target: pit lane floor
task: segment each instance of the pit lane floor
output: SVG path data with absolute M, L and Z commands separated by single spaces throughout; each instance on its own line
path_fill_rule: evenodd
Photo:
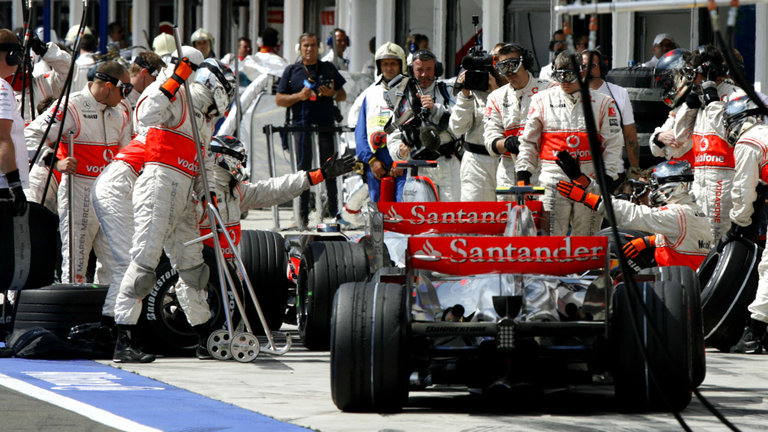
M 583 387 L 545 394 L 526 388 L 517 389 L 504 397 L 489 398 L 471 394 L 462 389 L 445 387 L 428 391 L 412 391 L 407 405 L 402 413 L 386 415 L 341 413 L 333 404 L 330 395 L 329 356 L 328 352 L 310 352 L 300 346 L 293 326 L 284 326 L 297 343 L 287 354 L 277 357 L 262 353 L 251 363 L 202 361 L 192 358 L 160 358 L 152 364 L 116 364 L 110 361 L 88 362 L 46 362 L 0 359 L 0 374 L 8 375 L 11 367 L 37 379 L 29 394 L 8 388 L 8 380 L 0 380 L 0 431 L 110 431 L 114 430 L 249 431 L 315 430 L 353 432 L 378 431 L 465 432 L 518 431 L 673 431 L 682 429 L 671 414 L 629 414 L 618 412 L 611 387 Z M 699 389 L 730 421 L 743 431 L 764 431 L 768 421 L 768 356 L 731 355 L 707 350 L 707 378 Z M 119 401 L 116 405 L 105 404 L 101 398 L 92 396 L 80 402 L 86 405 L 69 404 L 63 409 L 49 401 L 38 400 L 49 390 L 38 381 L 48 372 L 64 370 L 63 377 L 78 373 L 90 364 L 100 374 L 115 376 L 107 383 L 132 387 L 162 387 L 168 390 L 151 392 L 160 399 L 148 399 L 146 391 L 114 391 L 107 393 Z M 695 399 L 681 415 L 693 431 L 728 431 L 700 402 Z M 271 212 L 250 212 L 244 229 L 268 229 L 272 227 Z M 113 424 L 91 420 L 94 406 L 105 411 L 99 419 L 119 416 Z M 126 407 L 139 407 L 134 415 Z

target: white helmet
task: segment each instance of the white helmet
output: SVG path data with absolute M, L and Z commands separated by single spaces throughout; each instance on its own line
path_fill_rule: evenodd
M 152 43 L 152 47 L 156 54 L 162 57 L 170 54 L 175 51 L 175 42 L 173 36 L 166 33 L 161 33 L 155 37 Z
M 65 41 L 71 46 L 75 41 L 78 35 L 79 25 L 73 25 L 67 32 L 65 37 Z M 85 25 L 83 33 L 86 34 L 92 34 L 91 29 Z
M 652 189 L 650 200 L 652 205 L 657 206 L 679 202 L 685 197 L 689 196 L 690 186 L 693 179 L 693 173 L 690 163 L 684 160 L 670 160 L 658 164 L 654 169 L 650 178 L 650 185 Z
M 209 58 L 201 63 L 195 75 L 195 81 L 204 85 L 210 90 L 214 100 L 215 106 L 208 110 L 208 114 L 215 117 L 224 116 L 235 95 L 235 76 L 229 67 L 216 59 Z
M 203 28 L 200 28 L 191 34 L 190 41 L 193 46 L 195 46 L 196 42 L 205 40 L 209 42 L 209 47 L 210 51 L 207 53 L 203 53 L 206 58 L 213 49 L 214 44 L 215 44 L 213 35 L 208 31 Z
M 186 57 L 195 67 L 199 67 L 204 60 L 203 54 L 198 50 L 190 46 L 182 46 L 182 58 Z M 178 63 L 179 57 L 176 50 L 174 50 L 171 55 L 172 56 L 171 61 L 174 64 L 169 66 L 175 69 L 174 65 Z
M 377 74 L 381 76 L 381 68 L 380 64 L 382 59 L 395 59 L 400 60 L 402 72 L 401 73 L 405 75 L 407 72 L 406 57 L 402 48 L 397 44 L 390 42 L 386 42 L 377 49 L 375 55 L 375 59 Z

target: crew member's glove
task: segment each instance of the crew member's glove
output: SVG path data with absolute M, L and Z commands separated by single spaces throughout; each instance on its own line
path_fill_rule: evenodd
M 642 172 L 641 168 L 636 166 L 630 166 L 627 172 L 626 176 L 628 179 L 635 180 L 639 179 Z
M 9 202 L 12 215 L 17 216 L 23 215 L 27 207 L 27 200 L 23 190 L 18 169 L 5 174 L 5 176 L 9 188 L 13 195 L 12 200 Z
M 509 135 L 504 141 L 504 146 L 506 150 L 510 153 L 515 155 L 519 154 L 519 141 L 518 137 L 514 135 Z
M 40 40 L 36 33 L 37 32 L 30 32 L 30 36 L 29 43 L 32 50 L 40 57 L 44 56 L 48 49 L 47 44 Z
M 705 81 L 701 83 L 703 95 L 704 103 L 706 106 L 712 102 L 720 100 L 717 90 L 717 84 L 713 81 Z
M 717 245 L 717 250 L 721 252 L 725 245 L 730 242 L 737 239 L 742 238 L 752 241 L 756 240 L 755 239 L 755 234 L 753 229 L 751 229 L 751 226 L 747 226 L 743 227 L 731 221 L 731 226 L 730 228 L 721 239 L 718 240 Z
M 644 250 L 651 247 L 655 246 L 656 235 L 650 235 L 652 236 L 640 237 L 636 238 L 626 243 L 623 247 L 623 252 L 627 258 L 635 258 Z
M 518 171 L 517 173 L 516 171 L 517 185 L 520 186 L 526 186 L 531 184 L 530 181 L 532 174 L 528 171 Z
M 173 75 L 160 86 L 160 89 L 168 99 L 173 100 L 180 87 L 193 72 L 195 68 L 188 58 L 184 57 L 179 62 L 174 71 Z
M 597 209 L 602 201 L 602 199 L 599 195 L 591 193 L 587 193 L 584 188 L 575 183 L 564 181 L 560 181 L 557 186 L 558 192 L 563 196 L 571 200 L 582 203 L 593 210 L 597 210 Z
M 387 134 L 382 131 L 378 131 L 371 134 L 371 142 L 374 147 L 378 149 L 379 148 L 385 147 L 387 143 Z
M 557 155 L 556 163 L 571 180 L 583 188 L 585 188 L 590 184 L 590 179 L 581 171 L 579 163 L 572 156 L 568 151 L 560 151 Z
M 309 171 L 308 176 L 311 184 L 315 185 L 325 180 L 332 179 L 349 172 L 354 168 L 355 162 L 354 156 L 346 155 L 339 158 L 337 153 L 334 153 L 322 166 L 321 168 Z
M 701 107 L 702 103 L 700 98 L 700 94 L 693 91 L 690 91 L 687 96 L 685 100 L 685 102 L 689 108 L 693 109 L 697 109 Z

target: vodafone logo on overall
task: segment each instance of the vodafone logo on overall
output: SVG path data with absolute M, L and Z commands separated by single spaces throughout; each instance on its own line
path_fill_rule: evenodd
M 103 157 L 104 161 L 108 163 L 112 161 L 114 157 L 115 156 L 113 150 L 110 148 L 106 148 L 103 153 Z
M 708 138 L 705 137 L 701 139 L 699 143 L 699 150 L 703 152 L 704 151 L 706 151 L 709 147 L 709 142 Z
M 579 137 L 575 135 L 571 135 L 566 138 L 566 143 L 569 148 L 575 149 L 579 148 L 580 144 L 580 137 Z

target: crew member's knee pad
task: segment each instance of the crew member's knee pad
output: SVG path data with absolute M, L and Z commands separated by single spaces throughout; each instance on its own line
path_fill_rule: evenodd
M 202 262 L 201 264 L 190 269 L 179 270 L 179 277 L 191 288 L 201 290 L 207 286 L 209 280 L 210 272 L 208 265 Z
M 156 279 L 154 270 L 145 268 L 132 261 L 125 272 L 124 280 L 132 281 L 132 283 L 122 285 L 122 288 L 125 289 L 125 295 L 130 298 L 137 299 L 141 299 L 150 293 L 156 283 Z

